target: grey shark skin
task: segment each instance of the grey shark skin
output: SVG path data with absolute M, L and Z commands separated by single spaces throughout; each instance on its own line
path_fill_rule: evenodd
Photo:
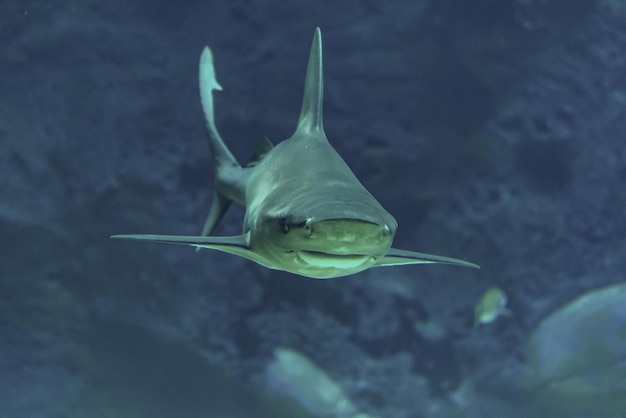
M 200 59 L 200 81 L 201 99 L 206 121 L 211 153 L 214 163 L 215 192 L 212 206 L 201 236 L 182 236 L 138 234 L 112 236 L 120 238 L 182 244 L 218 250 L 247 258 L 269 268 L 321 279 L 350 275 L 372 267 L 413 264 L 440 263 L 479 268 L 476 264 L 457 259 L 391 248 L 398 223 L 363 186 L 328 141 L 324 132 L 322 117 L 323 85 L 321 30 L 317 28 L 314 35 L 306 74 L 303 102 L 296 130 L 292 136 L 274 147 L 267 140 L 261 141 L 250 163 L 241 167 L 224 143 L 215 125 L 212 90 L 222 90 L 215 77 L 211 50 L 206 46 Z M 246 207 L 242 235 L 226 237 L 210 236 L 233 200 Z

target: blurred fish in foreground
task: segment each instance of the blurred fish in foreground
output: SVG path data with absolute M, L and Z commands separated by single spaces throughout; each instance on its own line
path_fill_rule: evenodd
M 623 417 L 626 407 L 626 282 L 588 292 L 546 317 L 532 333 L 528 347 L 528 365 L 530 369 L 525 386 L 538 405 L 569 417 L 574 413 L 597 417 Z
M 286 348 L 276 348 L 275 353 L 275 358 L 268 366 L 266 370 L 267 383 L 270 388 L 281 394 L 297 401 L 315 416 L 349 418 L 377 418 L 367 414 L 359 412 L 340 386 L 323 370 L 302 353 Z

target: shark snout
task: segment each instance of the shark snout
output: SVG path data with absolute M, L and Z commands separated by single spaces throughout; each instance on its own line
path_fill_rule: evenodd
M 375 257 L 383 256 L 391 246 L 395 230 L 392 226 L 385 224 L 381 225 L 365 221 L 352 219 L 330 219 L 310 223 L 310 236 L 306 243 L 302 243 L 302 248 L 307 250 L 335 254 L 367 255 Z

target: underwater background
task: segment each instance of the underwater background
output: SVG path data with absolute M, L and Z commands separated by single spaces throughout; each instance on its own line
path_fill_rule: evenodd
M 264 1 L 3 1 L 0 19 L 0 418 L 161 418 L 172 417 L 269 418 L 626 417 L 626 0 L 560 0 Z M 400 222 L 394 243 L 397 247 L 461 258 L 481 264 L 481 270 L 434 265 L 382 268 L 332 280 L 316 280 L 270 270 L 228 254 L 182 247 L 110 240 L 117 233 L 199 234 L 210 206 L 213 183 L 198 89 L 198 60 L 204 44 L 211 46 L 222 91 L 214 94 L 217 127 L 239 161 L 246 161 L 263 135 L 276 143 L 290 136 L 297 120 L 311 38 L 316 25 L 323 29 L 326 130 L 329 140 L 368 189 Z M 474 307 L 489 287 L 499 287 L 508 297 L 509 314 L 475 327 Z M 240 234 L 243 209 L 231 209 L 217 231 L 221 235 Z

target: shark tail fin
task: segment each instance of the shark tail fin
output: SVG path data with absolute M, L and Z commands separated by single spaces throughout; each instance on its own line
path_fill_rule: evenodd
M 216 166 L 223 166 L 227 165 L 234 166 L 240 166 L 235 158 L 225 144 L 215 125 L 213 97 L 213 90 L 222 90 L 221 86 L 216 79 L 212 53 L 209 47 L 205 47 L 201 55 L 199 73 L 199 82 L 202 108 L 205 116 L 206 124 L 209 140 L 210 150 Z
M 321 29 L 318 27 L 315 31 L 313 39 L 306 73 L 303 99 L 301 111 L 298 122 L 296 131 L 323 131 L 323 71 Z
M 215 188 L 211 209 L 203 228 L 202 235 L 205 236 L 211 234 L 224 214 L 230 206 L 233 200 L 237 200 L 237 194 L 241 195 L 243 192 L 237 184 L 232 184 L 237 175 L 233 175 L 233 171 L 238 171 L 242 168 L 225 144 L 216 127 L 214 115 L 213 90 L 223 90 L 216 78 L 212 53 L 209 47 L 205 47 L 201 55 L 199 69 L 199 81 L 201 101 L 206 123 L 210 153 L 213 161 Z

